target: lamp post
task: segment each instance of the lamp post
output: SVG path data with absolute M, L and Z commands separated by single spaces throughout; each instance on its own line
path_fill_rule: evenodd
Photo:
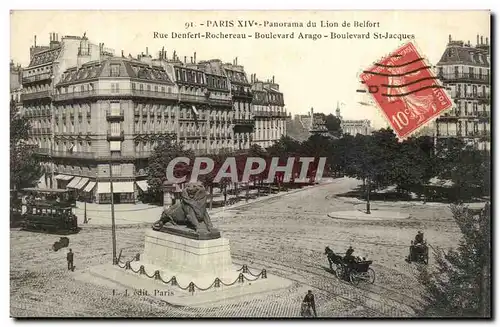
M 112 249 L 113 261 L 113 265 L 117 265 L 116 248 L 116 241 L 115 220 L 114 202 L 113 183 L 112 168 L 111 159 L 109 162 L 110 188 L 111 196 L 111 210 L 112 226 L 111 231 L 112 229 Z

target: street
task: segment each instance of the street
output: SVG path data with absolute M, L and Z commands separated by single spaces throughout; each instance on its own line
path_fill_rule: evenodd
M 110 289 L 76 280 L 72 277 L 93 266 L 111 262 L 111 227 L 106 225 L 84 226 L 79 234 L 69 236 L 71 248 L 75 254 L 75 272 L 69 272 L 66 267 L 66 248 L 54 253 L 50 247 L 60 236 L 11 230 L 11 315 L 17 317 L 32 316 L 119 317 L 299 317 L 300 304 L 309 288 L 315 294 L 318 317 L 406 317 L 415 315 L 414 310 L 421 303 L 419 286 L 415 278 L 416 266 L 404 262 L 410 242 L 420 229 L 432 247 L 446 249 L 457 245 L 460 234 L 447 205 L 442 204 L 414 202 L 372 202 L 372 210 L 408 212 L 409 219 L 380 221 L 342 220 L 330 218 L 326 215 L 333 211 L 362 210 L 364 202 L 337 196 L 359 185 L 360 181 L 342 177 L 330 183 L 212 213 L 213 222 L 230 241 L 233 263 L 248 264 L 251 269 L 267 268 L 269 274 L 275 274 L 296 281 L 291 288 L 272 294 L 249 298 L 224 305 L 205 308 L 178 308 L 161 302 L 133 297 L 116 297 Z M 342 255 L 349 246 L 353 246 L 355 255 L 361 255 L 373 261 L 372 269 L 377 273 L 374 285 L 360 283 L 357 287 L 339 280 L 328 271 L 328 262 L 324 252 L 325 246 Z M 142 253 L 146 224 L 117 226 L 117 249 L 122 251 L 122 260 L 130 260 L 137 253 Z M 430 265 L 434 262 L 431 254 Z M 153 222 L 158 217 L 150 217 Z

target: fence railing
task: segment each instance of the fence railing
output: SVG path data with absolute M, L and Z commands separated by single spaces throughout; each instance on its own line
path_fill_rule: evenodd
M 193 282 L 189 282 L 187 286 L 181 286 L 177 281 L 176 276 L 171 276 L 167 281 L 162 277 L 159 270 L 155 270 L 153 274 L 151 275 L 146 272 L 144 265 L 141 265 L 136 271 L 132 267 L 131 262 L 140 260 L 140 256 L 136 255 L 134 259 L 126 262 L 123 262 L 116 260 L 118 267 L 143 275 L 151 279 L 154 279 L 170 285 L 175 286 L 182 290 L 187 290 L 193 295 L 196 290 L 201 291 L 206 291 L 213 288 L 218 288 L 222 286 L 230 286 L 247 281 L 251 282 L 260 279 L 267 279 L 267 273 L 266 269 L 262 269 L 260 273 L 256 274 L 251 272 L 247 265 L 243 265 L 238 271 L 240 272 L 237 278 L 232 283 L 225 283 L 218 277 L 216 277 L 210 286 L 204 288 L 200 287 Z M 255 278 L 250 278 L 244 275 L 247 274 Z

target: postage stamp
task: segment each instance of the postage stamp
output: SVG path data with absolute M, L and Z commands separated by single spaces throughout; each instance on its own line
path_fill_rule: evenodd
M 452 101 L 432 71 L 413 43 L 409 42 L 375 64 L 360 75 L 361 81 L 365 86 L 395 132 L 399 139 L 404 139 L 452 107 Z

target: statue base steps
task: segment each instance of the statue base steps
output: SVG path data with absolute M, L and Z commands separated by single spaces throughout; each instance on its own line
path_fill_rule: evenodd
M 260 270 L 249 268 L 249 271 L 243 271 L 241 266 L 233 265 L 230 253 L 229 241 L 223 238 L 208 240 L 195 240 L 175 235 L 148 230 L 146 236 L 144 252 L 139 261 L 131 261 L 129 269 L 123 268 L 109 264 L 93 267 L 86 273 L 81 274 L 79 278 L 111 288 L 122 295 L 139 297 L 154 298 L 174 305 L 187 306 L 206 306 L 221 305 L 238 301 L 243 297 L 246 301 L 251 297 L 258 296 L 289 287 L 294 283 L 290 280 L 266 273 L 264 279 Z M 221 282 L 214 283 L 217 278 Z M 171 281 L 175 275 L 175 282 Z M 189 287 L 192 282 L 195 286 Z

